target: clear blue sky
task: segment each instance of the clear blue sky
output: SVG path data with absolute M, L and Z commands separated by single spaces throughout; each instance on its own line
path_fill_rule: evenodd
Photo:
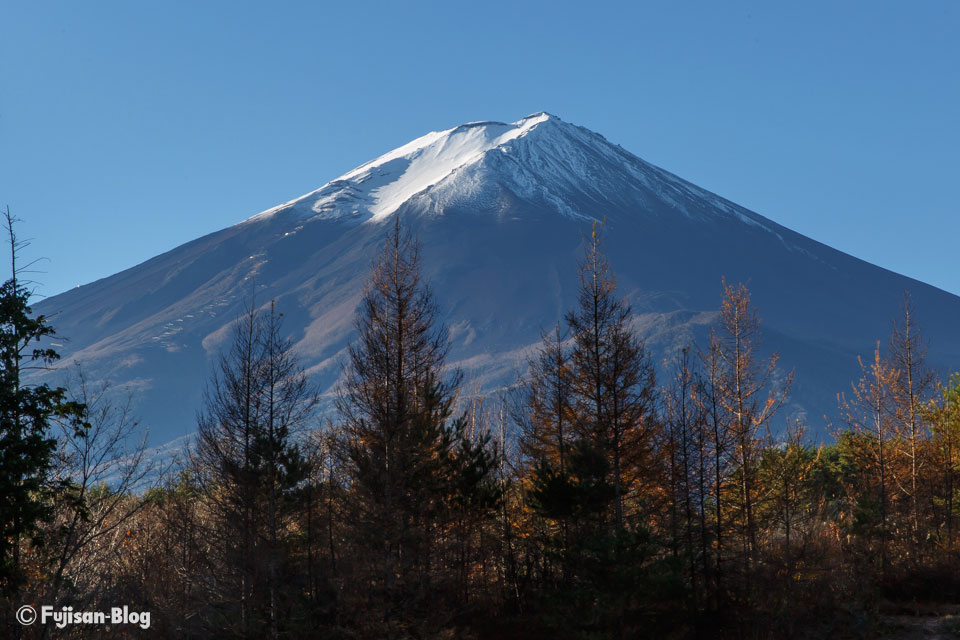
M 0 202 L 24 220 L 20 233 L 34 240 L 28 256 L 46 256 L 37 293 L 48 295 L 105 276 L 320 186 L 340 173 L 426 132 L 474 120 L 513 120 L 542 109 L 597 131 L 645 159 L 806 235 L 874 263 L 960 294 L 960 210 L 956 194 L 960 177 L 960 8 L 956 0 L 840 2 L 353 2 L 71 1 L 10 2 L 0 7 Z

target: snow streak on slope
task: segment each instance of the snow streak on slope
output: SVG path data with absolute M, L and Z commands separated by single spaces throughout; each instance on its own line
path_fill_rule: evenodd
M 461 166 L 477 161 L 483 154 L 525 134 L 550 116 L 541 112 L 511 124 L 488 122 L 469 123 L 444 131 L 429 133 L 349 172 L 318 189 L 297 199 L 259 214 L 254 218 L 290 208 L 312 212 L 321 218 L 347 218 L 380 220 L 392 213 L 415 194 L 439 182 Z

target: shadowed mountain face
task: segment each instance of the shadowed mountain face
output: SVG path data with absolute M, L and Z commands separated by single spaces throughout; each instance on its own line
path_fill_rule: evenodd
M 747 282 L 763 319 L 764 351 L 779 351 L 782 373 L 797 371 L 789 407 L 806 412 L 811 428 L 820 432 L 836 410 L 836 397 L 858 373 L 857 355 L 870 355 L 877 339 L 885 341 L 905 290 L 910 292 L 936 367 L 956 367 L 960 361 L 960 298 L 833 250 L 656 168 L 594 133 L 547 114 L 536 114 L 515 123 L 473 123 L 429 134 L 348 173 L 312 193 L 177 248 L 121 273 L 45 300 L 34 311 L 54 316 L 65 364 L 81 361 L 89 376 L 132 388 L 153 445 L 193 432 L 203 387 L 218 353 L 229 345 L 231 326 L 252 294 L 258 303 L 276 302 L 302 361 L 327 393 L 337 380 L 372 257 L 395 214 L 421 238 L 423 267 L 450 331 L 452 363 L 463 368 L 468 393 L 491 393 L 512 382 L 543 328 L 552 327 L 574 303 L 582 236 L 595 220 L 605 220 L 605 248 L 618 279 L 618 292 L 629 300 L 654 359 L 659 363 L 676 349 L 693 341 L 703 344 L 719 303 L 722 279 Z

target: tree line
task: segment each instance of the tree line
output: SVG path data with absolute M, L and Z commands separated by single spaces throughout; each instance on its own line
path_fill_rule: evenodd
M 24 602 L 102 611 L 123 603 L 152 614 L 150 634 L 164 638 L 445 638 L 822 637 L 832 634 L 870 634 L 884 608 L 958 601 L 957 491 L 960 468 L 960 375 L 941 381 L 925 362 L 926 347 L 908 297 L 887 341 L 860 363 L 862 376 L 837 395 L 842 420 L 831 443 L 813 442 L 803 421 L 783 410 L 792 380 L 774 356 L 761 355 L 761 321 L 744 284 L 722 282 L 719 312 L 705 344 L 682 347 L 657 371 L 617 285 L 597 228 L 584 240 L 575 307 L 547 331 L 512 388 L 490 397 L 467 397 L 461 374 L 447 364 L 449 340 L 421 266 L 419 244 L 397 217 L 374 259 L 332 409 L 321 416 L 319 396 L 283 331 L 283 311 L 252 300 L 233 326 L 233 341 L 213 368 L 187 456 L 158 483 L 129 408 L 78 372 L 65 387 L 24 384 L 26 367 L 53 365 L 58 355 L 38 341 L 54 334 L 45 317 L 32 317 L 17 265 L 0 292 L 0 594 L 10 614 L 2 626 L 7 637 L 128 637 L 147 632 L 115 627 L 17 625 L 12 614 Z M 8 211 L 7 224 L 14 261 L 19 247 Z

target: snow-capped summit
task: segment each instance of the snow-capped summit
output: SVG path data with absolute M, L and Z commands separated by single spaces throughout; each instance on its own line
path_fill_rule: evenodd
M 259 214 L 254 218 L 286 210 L 294 210 L 303 218 L 350 219 L 358 221 L 380 220 L 392 213 L 413 196 L 438 184 L 463 168 L 481 161 L 486 154 L 495 150 L 506 152 L 508 143 L 522 137 L 547 120 L 560 120 L 542 111 L 510 124 L 497 122 L 473 122 L 442 131 L 431 132 L 358 167 L 331 181 L 316 190 L 280 206 Z
M 493 203 L 504 189 L 519 197 L 551 203 L 560 215 L 575 219 L 593 219 L 596 201 L 604 201 L 614 193 L 632 216 L 637 202 L 667 200 L 682 215 L 703 214 L 698 205 L 708 198 L 712 207 L 709 215 L 733 215 L 745 221 L 763 226 L 763 219 L 646 162 L 590 130 L 566 122 L 546 112 L 538 112 L 512 123 L 484 121 L 464 124 L 445 130 L 428 133 L 363 165 L 294 200 L 256 215 L 254 219 L 284 211 L 293 212 L 301 219 L 330 219 L 357 223 L 382 221 L 408 202 L 417 202 L 423 210 L 439 214 L 463 200 L 481 197 Z
M 704 340 L 721 298 L 721 278 L 748 283 L 763 320 L 765 348 L 780 351 L 783 369 L 796 368 L 790 410 L 806 412 L 812 430 L 824 429 L 823 415 L 835 412 L 837 396 L 859 372 L 857 359 L 886 338 L 905 289 L 910 291 L 930 345 L 930 362 L 955 369 L 960 365 L 959 298 L 826 247 L 652 165 L 593 132 L 544 112 L 511 123 L 475 122 L 430 133 L 357 168 L 306 195 L 184 245 L 113 276 L 45 300 L 35 310 L 54 318 L 66 365 L 81 361 L 91 381 L 101 377 L 136 392 L 138 411 L 157 445 L 190 433 L 212 361 L 229 342 L 230 328 L 251 295 L 264 304 L 274 301 L 304 365 L 326 392 L 335 388 L 373 254 L 384 238 L 383 221 L 397 214 L 423 240 L 422 264 L 450 332 L 452 364 L 465 371 L 467 393 L 494 393 L 512 383 L 543 328 L 553 326 L 576 301 L 576 265 L 583 235 L 595 220 L 605 220 L 606 251 L 617 276 L 618 292 L 629 300 L 654 362 L 661 365 L 678 347 Z

